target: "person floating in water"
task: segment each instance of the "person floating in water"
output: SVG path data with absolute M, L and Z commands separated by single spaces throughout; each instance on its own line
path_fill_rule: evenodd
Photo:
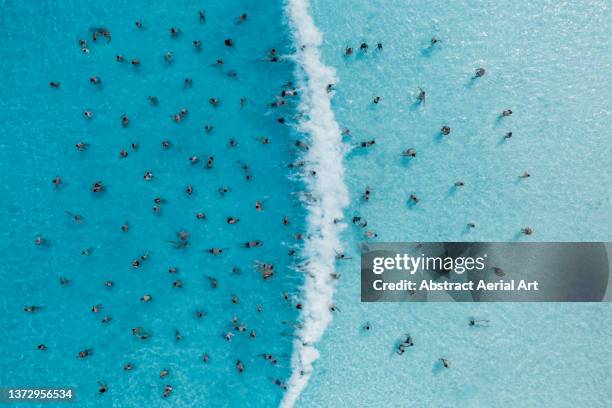
M 487 71 L 483 68 L 477 68 L 473 77 L 473 79 L 476 79 L 484 76 L 486 72 Z
M 451 365 L 450 361 L 446 358 L 440 358 L 439 360 L 442 364 L 444 368 L 450 368 L 451 366 Z

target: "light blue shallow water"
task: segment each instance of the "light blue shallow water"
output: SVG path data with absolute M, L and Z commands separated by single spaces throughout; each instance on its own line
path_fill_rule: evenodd
M 506 241 L 521 240 L 548 241 L 609 240 L 612 229 L 611 164 L 612 150 L 607 136 L 612 116 L 609 106 L 612 92 L 608 78 L 612 62 L 608 47 L 612 31 L 610 3 L 599 1 L 476 2 L 386 1 L 366 2 L 313 2 L 312 11 L 325 38 L 324 61 L 338 70 L 334 107 L 338 123 L 352 131 L 349 143 L 375 139 L 377 144 L 366 152 L 351 152 L 346 161 L 352 204 L 346 215 L 362 214 L 380 241 L 478 240 Z M 358 245 L 365 231 L 354 228 L 346 234 L 349 259 L 339 265 L 340 280 L 336 297 L 337 312 L 321 346 L 321 358 L 298 406 L 419 406 L 454 407 L 459 406 L 554 407 L 609 406 L 611 383 L 609 375 L 612 352 L 608 339 L 612 326 L 609 304 L 360 304 Z M 394 350 L 406 332 L 413 336 L 415 347 L 401 357 Z M 357 47 L 366 40 L 370 51 L 344 58 L 345 46 Z M 492 320 L 489 328 L 475 328 L 467 325 L 470 316 Z M 428 93 L 424 106 L 415 103 L 419 85 Z M 417 158 L 403 161 L 400 152 L 415 147 Z M 488 71 L 478 82 L 469 80 L 478 66 Z M 436 359 L 447 356 L 454 367 L 442 370 Z M 531 226 L 535 233 L 528 238 L 518 234 L 524 226 Z M 441 137 L 438 130 L 445 124 L 452 128 L 451 136 Z M 373 190 L 368 203 L 360 198 L 367 185 Z M 421 199 L 416 206 L 408 206 L 408 195 L 415 194 Z M 497 119 L 503 109 L 513 109 L 512 117 Z M 427 48 L 433 35 L 442 40 L 432 49 Z M 364 334 L 360 327 L 369 320 L 373 330 Z M 532 174 L 528 180 L 518 180 L 523 170 Z M 464 188 L 452 188 L 457 180 L 465 181 Z M 514 137 L 503 142 L 503 135 L 511 130 Z M 375 51 L 375 43 L 382 42 L 383 52 Z M 371 102 L 376 95 L 382 98 L 377 106 Z M 477 224 L 475 229 L 466 229 L 468 221 Z
M 274 110 L 269 105 L 293 76 L 293 64 L 265 62 L 268 50 L 275 47 L 280 55 L 292 51 L 280 2 L 253 3 L 233 0 L 213 2 L 174 1 L 170 4 L 139 2 L 64 2 L 52 4 L 2 1 L 1 68 L 2 72 L 0 150 L 2 234 L 0 238 L 1 273 L 0 302 L 0 383 L 4 386 L 76 386 L 79 406 L 275 406 L 283 395 L 274 380 L 285 381 L 290 372 L 291 336 L 297 313 L 281 294 L 295 292 L 302 279 L 290 268 L 294 261 L 288 253 L 298 245 L 295 235 L 302 230 L 302 210 L 293 193 L 301 187 L 287 178 L 287 164 L 295 159 L 289 127 L 276 123 L 279 116 L 291 120 L 294 104 Z M 191 233 L 187 249 L 180 250 L 167 243 L 181 229 Z M 256 261 L 275 264 L 275 275 L 265 282 L 255 265 Z M 102 37 L 94 44 L 89 27 L 107 27 L 113 36 L 109 43 Z M 140 69 L 114 61 L 116 53 L 141 60 Z M 133 327 L 142 327 L 153 336 L 144 342 L 131 334 Z M 131 261 L 148 252 L 150 258 L 138 269 L 131 268 Z M 189 115 L 178 125 L 170 117 L 184 107 Z M 152 212 L 154 197 L 166 199 L 160 215 Z M 262 248 L 242 249 L 240 244 L 255 239 L 263 241 Z M 108 189 L 102 194 L 93 194 L 90 187 L 100 179 Z M 24 305 L 45 306 L 39 314 L 24 314 Z M 52 243 L 47 248 L 33 245 L 39 233 Z M 93 347 L 94 356 L 79 361 L 77 352 Z M 232 317 L 247 325 L 245 333 L 233 330 Z M 164 400 L 161 396 L 165 384 L 174 386 L 173 396 Z M 78 226 L 65 211 L 83 215 L 84 222 Z M 228 249 L 216 257 L 202 250 L 214 247 Z M 90 144 L 88 151 L 78 152 L 74 145 L 81 140 Z M 207 24 L 199 24 L 198 7 L 206 9 Z M 77 40 L 88 41 L 90 54 L 82 53 Z M 109 386 L 107 394 L 98 395 L 98 380 Z M 167 30 L 179 27 L 183 34 L 173 40 Z M 220 284 L 215 290 L 203 275 L 214 276 Z M 88 83 L 93 74 L 103 79 L 100 87 Z M 234 365 L 239 358 L 247 369 L 240 375 Z M 215 156 L 213 169 L 203 168 L 208 156 Z M 272 353 L 279 362 L 275 366 L 261 356 Z M 120 126 L 122 113 L 131 118 L 128 128 Z M 50 182 L 58 175 L 64 182 L 58 190 Z M 193 78 L 193 88 L 182 89 L 185 77 Z M 67 276 L 73 283 L 62 288 L 58 278 Z M 203 41 L 200 53 L 191 45 L 194 38 Z M 241 164 L 250 166 L 251 181 L 247 181 Z M 157 95 L 159 106 L 150 106 L 148 95 Z M 174 61 L 168 65 L 162 56 L 173 51 Z M 222 101 L 216 109 L 206 101 L 214 97 Z M 155 173 L 152 182 L 142 179 L 146 170 Z M 236 334 L 230 344 L 222 337 L 227 331 Z M 220 57 L 225 61 L 222 69 L 210 66 Z M 241 219 L 235 226 L 225 223 L 228 216 Z M 145 304 L 138 299 L 147 293 L 155 299 Z M 95 112 L 92 120 L 83 118 L 85 108 Z M 238 15 L 247 12 L 248 20 L 236 25 Z M 232 188 L 224 197 L 217 192 L 223 185 Z M 187 158 L 197 154 L 201 161 L 193 166 Z M 49 88 L 49 81 L 62 82 L 59 90 Z M 137 367 L 129 373 L 121 368 L 128 362 Z M 99 314 L 89 311 L 94 304 L 103 304 Z M 146 27 L 139 31 L 133 23 L 140 18 Z M 171 370 L 168 378 L 158 378 L 162 369 Z M 207 314 L 201 320 L 194 316 L 198 308 Z M 184 190 L 189 183 L 195 188 L 191 197 Z M 123 221 L 129 221 L 130 231 L 121 232 Z M 182 289 L 172 288 L 176 278 L 183 282 Z M 236 45 L 231 49 L 223 44 L 230 37 Z M 207 220 L 195 219 L 198 211 L 206 213 Z M 112 316 L 110 324 L 101 324 L 102 316 Z M 232 69 L 238 74 L 237 80 L 225 75 Z M 161 149 L 163 140 L 171 141 L 170 149 Z M 103 285 L 108 279 L 116 284 L 111 290 Z M 238 141 L 238 147 L 228 147 L 231 137 Z M 208 135 L 204 130 L 205 123 L 215 127 Z M 255 210 L 256 201 L 263 202 L 263 211 Z M 271 144 L 263 145 L 258 139 L 269 137 Z M 205 352 L 211 357 L 206 365 L 201 358 Z M 129 152 L 126 158 L 118 157 L 122 148 Z M 168 273 L 170 267 L 179 267 L 177 275 Z M 36 348 L 42 342 L 49 348 L 44 352 Z M 175 342 L 175 328 L 184 339 Z M 89 256 L 80 255 L 85 248 L 92 248 Z M 282 225 L 286 215 L 291 225 Z M 240 299 L 233 305 L 232 294 Z

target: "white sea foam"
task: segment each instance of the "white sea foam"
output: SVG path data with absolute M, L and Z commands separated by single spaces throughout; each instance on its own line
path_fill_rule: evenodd
M 280 406 L 286 408 L 292 407 L 307 384 L 312 372 L 314 362 L 320 356 L 316 346 L 332 319 L 330 307 L 333 303 L 334 281 L 332 274 L 335 270 L 336 252 L 342 249 L 340 237 L 344 224 L 334 222 L 341 219 L 343 210 L 349 203 L 348 191 L 344 183 L 343 157 L 345 152 L 340 128 L 335 120 L 331 105 L 331 98 L 326 86 L 337 82 L 334 69 L 325 65 L 321 59 L 319 48 L 322 42 L 322 34 L 317 28 L 309 12 L 309 0 L 287 0 L 286 11 L 292 30 L 295 47 L 296 75 L 300 83 L 301 97 L 299 109 L 303 114 L 297 129 L 310 137 L 310 148 L 304 155 L 307 176 L 311 170 L 316 171 L 316 177 L 305 176 L 304 180 L 313 199 L 308 201 L 308 234 L 303 249 L 305 277 L 301 295 L 302 306 L 300 319 L 301 327 L 297 330 L 292 359 L 292 374 L 288 383 L 288 387 Z

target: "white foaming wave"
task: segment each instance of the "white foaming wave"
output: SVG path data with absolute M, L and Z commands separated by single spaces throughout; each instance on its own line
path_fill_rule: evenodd
M 332 319 L 332 314 L 329 308 L 333 304 L 336 252 L 342 249 L 340 235 L 345 226 L 337 221 L 343 217 L 343 209 L 349 204 L 349 195 L 345 184 L 343 160 L 345 152 L 340 128 L 335 120 L 331 105 L 331 98 L 326 86 L 337 82 L 334 69 L 325 65 L 321 59 L 319 48 L 322 42 L 322 34 L 317 28 L 309 12 L 309 0 L 287 0 L 286 11 L 292 30 L 295 47 L 296 73 L 301 91 L 301 97 L 299 109 L 303 116 L 298 125 L 298 131 L 310 135 L 310 149 L 304 154 L 305 166 L 304 179 L 312 199 L 306 203 L 308 210 L 307 222 L 308 226 L 307 237 L 303 249 L 305 277 L 301 295 L 302 305 L 299 328 L 296 333 L 292 358 L 292 374 L 288 382 L 287 390 L 281 403 L 282 408 L 291 408 L 307 384 L 313 369 L 313 363 L 320 357 L 315 345 L 321 338 Z M 308 177 L 311 170 L 316 171 L 316 177 Z

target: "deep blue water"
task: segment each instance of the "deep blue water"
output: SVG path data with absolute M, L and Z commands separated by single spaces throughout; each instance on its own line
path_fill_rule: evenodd
M 268 51 L 275 47 L 279 55 L 292 51 L 280 2 L 253 3 L 234 0 L 201 4 L 190 1 L 150 4 L 146 2 L 2 2 L 0 45 L 2 82 L 1 93 L 0 172 L 2 176 L 0 214 L 3 224 L 0 249 L 2 285 L 0 289 L 0 383 L 4 386 L 74 386 L 80 406 L 160 406 L 164 405 L 273 406 L 281 399 L 282 389 L 273 382 L 288 378 L 295 310 L 282 294 L 295 292 L 302 279 L 291 268 L 295 258 L 287 254 L 299 244 L 295 236 L 302 228 L 302 211 L 294 192 L 302 188 L 287 177 L 287 164 L 296 159 L 290 127 L 276 122 L 280 116 L 292 121 L 294 101 L 288 100 L 288 107 L 273 109 L 269 105 L 293 77 L 292 62 L 267 62 Z M 166 241 L 176 241 L 180 229 L 190 233 L 187 249 L 176 249 Z M 275 276 L 264 281 L 255 262 L 274 264 Z M 111 41 L 92 39 L 92 26 L 110 29 Z M 134 327 L 141 327 L 152 336 L 144 341 L 131 334 Z M 43 311 L 32 315 L 22 311 L 25 305 L 45 306 Z M 106 187 L 105 193 L 91 193 L 92 184 L 100 179 Z M 185 107 L 189 114 L 177 125 L 171 117 Z M 262 240 L 263 247 L 246 249 L 240 246 L 250 240 Z M 131 262 L 147 252 L 149 256 L 140 268 L 132 268 Z M 164 199 L 159 215 L 152 212 L 156 196 Z M 92 356 L 80 361 L 76 353 L 92 347 Z M 233 317 L 248 328 L 245 333 L 234 330 Z M 175 388 L 172 397 L 162 399 L 164 385 Z M 217 257 L 203 250 L 214 247 L 227 249 Z M 98 396 L 98 381 L 108 384 L 108 393 Z M 35 246 L 36 236 L 47 238 L 50 246 Z M 90 53 L 83 53 L 77 40 L 86 39 Z M 272 365 L 261 354 L 272 353 L 279 363 Z M 85 152 L 74 148 L 79 141 L 90 144 Z M 246 372 L 238 374 L 235 361 L 242 360 Z M 218 279 L 218 288 L 213 289 L 205 275 Z M 182 34 L 172 39 L 169 28 L 178 27 Z M 51 184 L 56 175 L 63 178 L 60 189 Z M 222 337 L 227 331 L 236 334 L 230 344 Z M 101 85 L 90 85 L 89 77 L 101 77 Z M 152 106 L 146 97 L 156 95 L 160 104 Z M 197 13 L 206 10 L 206 24 L 201 24 Z M 212 169 L 204 168 L 208 157 L 215 156 Z M 122 127 L 121 114 L 129 116 L 129 127 Z M 240 218 L 238 224 L 228 225 L 225 217 Z M 168 50 L 174 54 L 172 64 L 163 59 Z M 155 173 L 152 181 L 142 179 L 147 170 Z M 145 293 L 154 296 L 149 303 L 139 301 Z M 95 114 L 89 121 L 82 114 L 87 108 Z M 122 367 L 129 362 L 137 368 L 126 373 Z M 191 42 L 197 38 L 203 43 L 199 52 Z M 191 78 L 194 86 L 184 89 L 184 78 Z M 217 108 L 208 103 L 210 97 L 221 100 Z M 51 89 L 49 81 L 60 81 L 60 89 Z M 247 12 L 247 20 L 237 25 L 238 16 Z M 222 196 L 217 189 L 228 186 L 232 190 Z M 80 225 L 67 212 L 83 216 Z M 60 286 L 60 277 L 69 278 L 70 285 Z M 194 315 L 197 309 L 207 313 L 201 320 Z M 140 59 L 140 68 L 130 65 L 132 58 Z M 164 368 L 171 372 L 165 379 L 158 376 Z M 90 312 L 95 304 L 103 305 L 99 313 Z M 230 37 L 235 44 L 230 49 L 223 42 Z M 212 66 L 218 58 L 225 62 L 221 68 Z M 182 341 L 175 341 L 175 329 L 181 331 Z M 115 61 L 117 53 L 125 56 L 125 63 Z M 126 234 L 120 228 L 126 220 L 130 227 Z M 196 165 L 189 162 L 194 154 L 201 159 Z M 206 220 L 196 219 L 197 212 L 205 212 Z M 193 195 L 186 194 L 186 185 L 193 185 Z M 105 315 L 113 318 L 108 324 L 100 323 Z M 49 348 L 43 352 L 36 348 L 41 342 Z M 112 289 L 103 286 L 107 280 L 115 282 Z M 255 210 L 256 202 L 264 203 L 262 211 Z M 135 21 L 142 20 L 144 29 L 137 29 Z M 215 126 L 210 133 L 205 132 L 204 125 Z M 208 364 L 202 361 L 203 353 L 210 356 Z M 242 165 L 249 165 L 249 181 Z M 123 148 L 129 153 L 124 159 L 119 154 Z M 184 287 L 172 287 L 178 278 Z M 232 137 L 239 145 L 229 148 Z M 282 225 L 285 215 L 291 224 Z M 177 266 L 178 274 L 167 272 Z

